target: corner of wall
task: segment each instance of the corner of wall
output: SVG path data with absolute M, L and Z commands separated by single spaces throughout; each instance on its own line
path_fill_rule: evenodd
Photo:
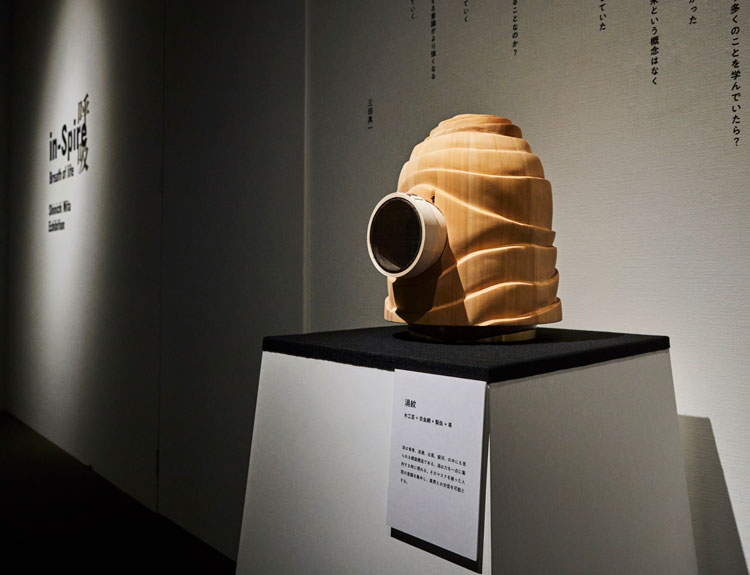
M 302 328 L 305 333 L 310 331 L 310 235 L 309 208 L 309 188 L 310 184 L 309 177 L 310 139 L 309 110 L 310 94 L 309 90 L 310 70 L 310 38 L 311 16 L 311 0 L 304 0 L 305 14 L 305 23 L 304 32 L 305 36 L 304 47 L 304 125 L 303 194 L 303 247 L 302 292 Z
M 7 377 L 7 273 L 8 227 L 7 223 L 8 215 L 9 160 L 10 102 L 10 74 L 11 52 L 11 11 L 9 0 L 0 0 L 0 20 L 3 28 L 0 32 L 0 84 L 0 140 L 0 411 L 5 410 L 5 393 Z

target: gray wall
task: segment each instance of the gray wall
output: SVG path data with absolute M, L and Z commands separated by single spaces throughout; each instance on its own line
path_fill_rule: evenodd
M 88 1 L 18 3 L 18 17 L 13 29 L 14 63 L 10 257 L 10 381 L 7 406 L 12 413 L 132 495 L 232 557 L 236 557 L 250 445 L 262 336 L 302 329 L 302 269 L 305 5 L 302 1 L 274 3 L 260 8 L 239 1 L 206 8 L 205 2 L 109 3 Z M 88 172 L 50 185 L 48 173 L 66 164 L 48 158 L 48 135 L 74 119 L 77 103 L 87 92 L 90 97 Z M 48 232 L 48 205 L 66 200 L 73 204 L 63 231 Z
M 514 120 L 541 159 L 553 189 L 564 327 L 670 335 L 678 412 L 710 422 L 710 435 L 699 426 L 683 426 L 688 472 L 699 478 L 700 494 L 691 497 L 703 556 L 702 563 L 735 573 L 722 549 L 733 548 L 731 565 L 750 545 L 750 389 L 747 384 L 750 361 L 746 343 L 750 335 L 750 237 L 746 231 L 750 210 L 748 146 L 750 134 L 745 127 L 737 146 L 732 131 L 730 3 L 699 2 L 695 25 L 688 3 L 659 3 L 657 33 L 661 41 L 657 85 L 652 84 L 650 5 L 632 1 L 605 4 L 604 17 L 598 3 L 525 1 L 518 3 L 518 54 L 513 56 L 513 3 L 488 0 L 436 4 L 436 79 L 431 79 L 431 0 L 393 3 L 357 3 L 335 0 L 310 0 L 308 114 L 310 155 L 306 221 L 309 243 L 307 324 L 312 331 L 381 324 L 387 284 L 370 264 L 365 245 L 365 232 L 370 212 L 380 197 L 395 190 L 399 171 L 412 149 L 441 120 L 462 112 L 494 113 Z M 704 447 L 712 442 L 723 467 L 708 466 Z M 749 26 L 750 11 L 743 4 L 738 20 L 742 35 Z M 718 513 L 711 502 L 726 493 L 728 504 Z M 368 100 L 373 99 L 373 127 L 367 125 Z
M 252 430 L 262 336 L 300 331 L 302 324 L 302 262 L 304 91 L 304 1 L 298 0 L 265 3 L 221 2 L 206 10 L 204 2 L 167 2 L 166 33 L 166 111 L 163 291 L 163 321 L 160 436 L 162 458 L 159 488 L 159 510 L 165 515 L 230 556 L 236 558 Z
M 162 10 L 152 2 L 107 3 L 91 0 L 41 1 L 16 3 L 13 35 L 12 119 L 9 260 L 9 381 L 6 404 L 10 412 L 149 507 L 156 506 L 157 395 L 159 302 L 160 186 L 162 131 Z M 78 102 L 89 94 L 88 137 L 88 170 L 79 173 L 75 153 L 70 158 L 76 176 L 51 184 L 49 173 L 67 165 L 65 160 L 50 161 L 48 149 L 50 131 L 58 138 L 63 124 L 70 126 L 77 116 Z M 48 232 L 48 205 L 68 201 L 72 211 L 61 215 L 65 230 Z
M 0 411 L 5 410 L 5 392 L 7 372 L 7 227 L 7 208 L 9 177 L 8 149 L 10 108 L 9 101 L 10 88 L 11 42 L 11 15 L 10 4 L 4 0 L 0 0 Z

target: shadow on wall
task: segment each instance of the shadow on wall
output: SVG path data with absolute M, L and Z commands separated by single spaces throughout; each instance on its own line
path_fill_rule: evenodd
M 748 571 L 715 440 L 710 419 L 680 415 L 679 420 L 695 543 L 698 566 L 700 575 L 717 574 L 747 575 Z

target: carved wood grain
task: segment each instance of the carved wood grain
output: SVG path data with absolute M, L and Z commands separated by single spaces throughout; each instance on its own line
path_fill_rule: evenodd
M 556 266 L 555 233 L 552 229 L 552 193 L 541 163 L 522 136 L 521 130 L 506 119 L 495 116 L 466 114 L 441 122 L 425 141 L 415 147 L 399 176 L 398 192 L 416 194 L 436 205 L 445 217 L 448 233 L 448 243 L 442 256 L 431 269 L 417 277 L 388 279 L 388 296 L 385 302 L 385 318 L 390 321 L 430 325 L 496 325 L 501 326 L 530 325 L 560 321 L 563 316 L 557 292 L 559 278 Z

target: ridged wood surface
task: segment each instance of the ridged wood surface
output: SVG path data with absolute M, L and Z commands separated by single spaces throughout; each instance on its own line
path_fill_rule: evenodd
M 500 326 L 530 325 L 560 321 L 562 317 L 560 301 L 557 297 L 558 279 L 552 222 L 552 197 L 550 184 L 545 178 L 541 162 L 522 137 L 521 130 L 507 119 L 496 116 L 465 114 L 441 122 L 424 141 L 415 147 L 399 176 L 398 192 L 416 194 L 434 203 L 444 215 L 448 232 L 448 244 L 439 261 L 426 272 L 414 278 L 388 278 L 388 295 L 385 301 L 385 320 L 424 325 L 467 326 L 471 325 Z

